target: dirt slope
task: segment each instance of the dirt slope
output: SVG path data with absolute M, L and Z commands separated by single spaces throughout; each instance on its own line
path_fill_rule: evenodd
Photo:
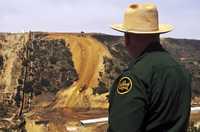
M 1 78 L 0 83 L 2 86 L 0 87 L 4 87 L 4 92 L 10 92 L 12 93 L 14 88 L 16 85 L 16 80 L 15 80 L 20 74 L 20 68 L 21 68 L 20 64 L 17 60 L 19 59 L 17 55 L 19 50 L 23 47 L 23 44 L 27 41 L 28 37 L 28 35 L 24 34 L 9 34 L 7 35 L 5 34 L 1 35 L 5 37 L 4 41 L 3 39 L 0 40 L 0 44 L 1 46 L 0 53 L 3 57 L 4 55 L 4 62 L 5 62 L 3 71 L 1 72 L 0 77 Z
M 80 130 L 80 131 L 85 132 L 102 131 L 106 129 L 106 126 L 101 126 L 96 125 L 88 127 L 80 127 L 78 122 L 82 119 L 86 119 L 93 118 L 102 117 L 107 115 L 107 111 L 108 105 L 106 95 L 108 94 L 97 95 L 93 95 L 92 88 L 97 86 L 99 82 L 99 72 L 104 72 L 103 57 L 105 56 L 109 58 L 113 58 L 112 57 L 107 49 L 104 45 L 93 38 L 89 36 L 76 35 L 68 34 L 49 34 L 46 39 L 63 39 L 66 41 L 66 45 L 69 46 L 72 53 L 72 57 L 76 71 L 79 75 L 79 79 L 70 86 L 62 89 L 57 93 L 54 101 L 50 103 L 51 107 L 39 110 L 35 110 L 28 114 L 26 119 L 27 123 L 26 124 L 26 128 L 28 131 L 37 130 L 38 132 L 55 131 L 61 131 L 65 132 L 70 126 Z M 41 125 L 36 124 L 37 121 L 45 121 L 49 121 L 47 126 Z
M 92 95 L 92 88 L 98 85 L 99 72 L 103 72 L 103 56 L 110 57 L 111 57 L 110 53 L 109 52 L 105 46 L 96 40 L 91 37 L 87 36 L 76 35 L 64 34 L 66 35 L 60 34 L 51 34 L 47 37 L 50 39 L 64 39 L 71 49 L 73 61 L 77 72 L 79 75 L 79 79 L 69 88 L 63 89 L 58 92 L 56 97 L 56 101 L 54 107 L 56 108 L 61 107 L 80 108 L 107 108 L 108 106 L 107 101 L 105 95 L 100 96 L 96 96 Z

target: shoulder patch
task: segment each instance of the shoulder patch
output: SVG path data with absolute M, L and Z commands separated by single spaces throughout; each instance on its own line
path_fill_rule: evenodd
M 119 80 L 117 88 L 117 93 L 120 94 L 125 94 L 129 92 L 132 88 L 133 83 L 132 82 L 131 78 L 126 76 L 124 77 L 123 77 Z

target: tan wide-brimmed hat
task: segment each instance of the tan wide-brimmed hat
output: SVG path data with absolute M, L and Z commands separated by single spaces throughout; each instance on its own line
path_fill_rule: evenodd
M 125 11 L 123 24 L 113 24 L 111 27 L 115 30 L 122 32 L 125 32 L 137 34 L 157 34 L 166 33 L 172 30 L 173 30 L 173 26 L 169 24 L 159 24 L 158 17 L 158 12 L 156 7 L 155 4 L 151 3 L 144 3 L 142 4 L 133 4 L 129 5 L 129 6 L 126 11 Z

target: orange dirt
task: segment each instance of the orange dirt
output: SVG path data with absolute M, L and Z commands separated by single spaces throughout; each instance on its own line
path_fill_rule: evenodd
M 47 37 L 50 39 L 63 39 L 66 41 L 66 45 L 69 45 L 70 49 L 71 49 L 73 61 L 76 69 L 79 76 L 79 80 L 76 82 L 69 88 L 64 89 L 58 92 L 57 96 L 57 99 L 54 107 L 56 108 L 61 107 L 82 108 L 107 108 L 108 106 L 107 100 L 105 95 L 99 96 L 93 96 L 92 93 L 92 88 L 98 85 L 99 71 L 103 72 L 103 56 L 111 57 L 110 53 L 109 52 L 105 46 L 96 40 L 91 37 L 87 36 L 74 35 L 66 34 L 51 34 Z
M 75 127 L 81 131 L 79 132 L 101 132 L 105 131 L 107 126 L 99 124 L 87 127 L 80 127 L 79 123 L 81 119 L 85 119 L 102 117 L 107 116 L 107 111 L 108 105 L 107 101 L 106 94 L 95 96 L 92 93 L 92 88 L 98 85 L 99 72 L 104 72 L 103 56 L 112 57 L 106 47 L 95 39 L 89 36 L 83 36 L 76 34 L 51 33 L 46 37 L 49 39 L 64 39 L 66 42 L 66 46 L 70 46 L 69 47 L 72 53 L 72 57 L 74 64 L 76 70 L 80 78 L 71 86 L 67 88 L 64 88 L 58 92 L 54 101 L 47 107 L 46 107 L 48 105 L 48 101 L 41 101 L 27 117 L 26 121 L 27 121 L 26 127 L 28 131 L 32 132 L 32 130 L 40 132 L 53 131 L 62 132 L 66 132 L 68 127 Z M 49 121 L 47 125 L 43 124 L 39 125 L 36 124 L 37 121 Z M 47 108 L 39 108 L 40 106 L 44 106 Z M 49 102 L 52 102 L 50 99 Z

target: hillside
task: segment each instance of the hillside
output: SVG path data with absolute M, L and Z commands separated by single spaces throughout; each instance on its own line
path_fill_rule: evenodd
M 30 132 L 35 131 L 41 132 L 50 131 L 54 132 L 56 129 L 58 132 L 69 131 L 68 127 L 74 126 L 79 127 L 79 119 L 85 119 L 106 116 L 107 114 L 108 102 L 108 91 L 114 80 L 127 66 L 130 58 L 123 45 L 123 37 L 119 36 L 114 36 L 103 34 L 69 33 L 51 33 L 34 32 L 30 33 L 20 33 L 16 34 L 4 33 L 0 33 L 0 92 L 1 96 L 0 103 L 0 117 L 3 117 L 0 121 L 0 129 L 25 129 Z M 191 72 L 193 76 L 192 93 L 195 100 L 200 94 L 200 40 L 191 40 L 167 38 L 161 39 L 162 44 L 171 54 L 173 56 Z M 80 131 L 87 132 L 100 132 L 105 131 L 106 125 L 98 125 L 84 128 L 80 127 Z M 23 112 L 25 114 L 22 121 L 15 117 L 19 114 L 21 108 L 23 108 Z M 26 125 L 23 125 L 24 118 L 26 121 Z M 12 125 L 9 120 L 14 120 Z M 22 100 L 24 102 L 22 107 Z M 14 113 L 17 111 L 16 116 Z

